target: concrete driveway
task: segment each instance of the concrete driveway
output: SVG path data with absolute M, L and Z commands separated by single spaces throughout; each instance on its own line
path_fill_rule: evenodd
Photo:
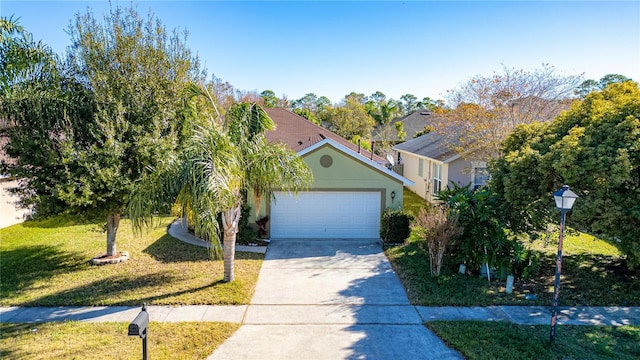
M 462 359 L 458 353 L 446 347 L 444 343 L 422 324 L 422 319 L 414 307 L 410 305 L 404 290 L 377 241 L 348 240 L 273 240 L 268 248 L 251 304 L 247 309 L 241 328 L 208 359 L 453 359 Z

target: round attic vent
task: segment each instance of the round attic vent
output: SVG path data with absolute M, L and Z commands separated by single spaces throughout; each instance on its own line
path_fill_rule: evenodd
M 332 167 L 333 160 L 331 156 L 329 155 L 323 155 L 320 159 L 320 164 L 325 168 L 329 168 L 331 165 Z

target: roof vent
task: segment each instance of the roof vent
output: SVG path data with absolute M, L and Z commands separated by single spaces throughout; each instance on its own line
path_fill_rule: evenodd
M 298 144 L 299 146 L 304 144 L 303 143 L 302 141 L 298 141 Z
M 325 139 L 327 138 L 322 134 L 319 134 L 319 137 L 324 140 Z
M 426 116 L 431 115 L 431 112 L 427 111 L 423 111 L 419 114 L 421 115 L 425 115 Z

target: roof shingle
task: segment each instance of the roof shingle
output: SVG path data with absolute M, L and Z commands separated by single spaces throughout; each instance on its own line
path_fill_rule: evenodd
M 340 136 L 322 127 L 317 125 L 298 115 L 284 108 L 264 108 L 267 113 L 276 124 L 276 130 L 267 131 L 265 135 L 268 142 L 275 143 L 283 143 L 294 151 L 298 152 L 328 138 L 340 144 L 357 153 L 358 151 L 358 145 L 354 144 Z M 380 164 L 385 164 L 387 161 L 375 155 L 372 160 Z M 371 153 L 362 149 L 359 153 L 363 156 L 371 159 Z
M 435 132 L 431 132 L 393 147 L 394 149 L 411 153 L 440 161 L 445 161 L 456 155 L 457 153 L 449 147 L 448 147 L 443 139 L 443 137 Z

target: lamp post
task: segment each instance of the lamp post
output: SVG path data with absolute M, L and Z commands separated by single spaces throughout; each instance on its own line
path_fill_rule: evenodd
M 557 320 L 559 294 L 561 269 L 562 263 L 562 253 L 564 232 L 566 213 L 571 210 L 575 201 L 578 197 L 575 193 L 569 190 L 569 186 L 565 185 L 562 188 L 553 193 L 556 205 L 556 206 L 560 211 L 561 215 L 560 222 L 560 229 L 558 251 L 556 261 L 556 267 L 553 298 L 550 339 L 553 342 L 555 339 Z

